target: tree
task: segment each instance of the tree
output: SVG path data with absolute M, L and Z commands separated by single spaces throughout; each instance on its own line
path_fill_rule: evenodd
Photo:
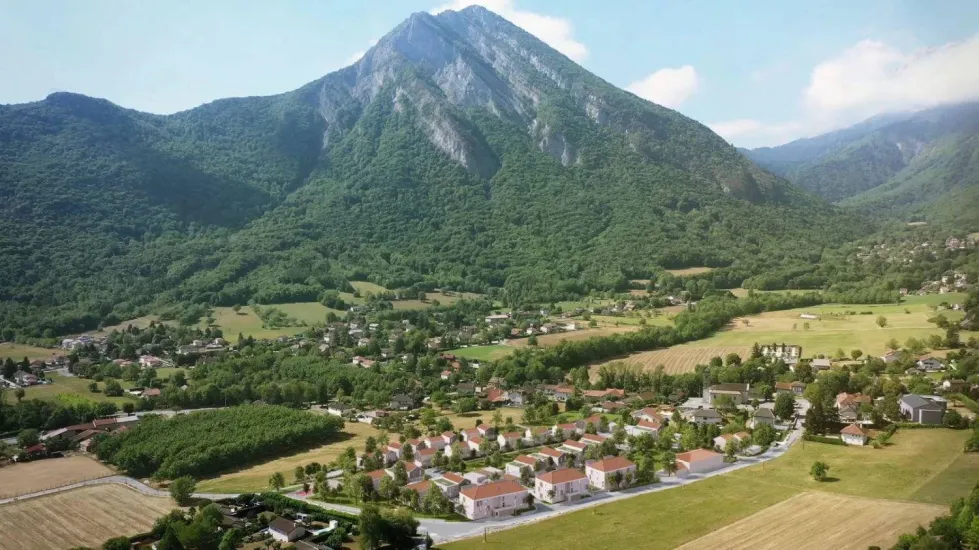
M 242 307 L 240 304 L 234 304 L 232 307 L 233 312 L 236 314 L 237 314 L 241 311 Z
M 667 451 L 664 455 L 663 459 L 664 461 L 663 469 L 668 475 L 672 475 L 676 473 L 677 469 L 676 460 L 676 454 L 672 451 Z
M 268 483 L 270 488 L 274 491 L 280 491 L 285 485 L 285 480 L 284 475 L 280 472 L 276 472 L 270 476 Z
M 18 387 L 15 391 L 15 397 L 18 403 L 20 403 L 26 395 L 26 391 L 22 388 Z
M 858 349 L 853 349 L 850 353 L 851 358 L 856 361 L 860 359 L 861 358 L 863 354 L 862 350 Z
M 961 414 L 954 410 L 947 410 L 943 418 L 943 425 L 948 428 L 955 429 L 962 429 L 968 427 L 968 423 L 961 415 Z
M 492 415 L 492 420 L 494 428 L 498 430 L 503 421 L 502 412 L 497 408 Z
M 407 485 L 408 479 L 406 469 L 404 462 L 399 461 L 395 464 L 393 468 L 394 474 L 394 482 L 397 487 L 402 487 Z M 406 448 L 410 448 L 411 446 L 405 445 Z
M 124 537 L 117 537 L 109 539 L 101 545 L 102 550 L 130 550 L 130 541 L 128 537 L 122 536 Z
M 885 344 L 887 348 L 893 351 L 897 351 L 900 347 L 899 342 L 894 338 L 890 338 Z
M 301 483 L 306 480 L 305 470 L 302 465 L 297 465 L 294 470 L 294 481 L 297 483 Z
M 888 324 L 887 318 L 882 315 L 877 317 L 876 322 L 877 326 L 881 328 L 885 328 Z
M 191 476 L 182 476 L 172 481 L 169 487 L 170 495 L 177 504 L 181 506 L 186 506 L 189 502 L 196 488 L 196 481 Z
M 183 546 L 180 542 L 178 537 L 171 524 L 167 526 L 165 531 L 160 541 L 157 545 L 157 550 L 184 550 Z
M 536 336 L 537 335 L 531 334 L 528 338 L 527 344 L 530 346 L 537 346 L 538 344 L 538 340 Z
M 775 440 L 777 436 L 776 431 L 770 424 L 761 424 L 755 428 L 752 437 L 752 442 L 757 445 L 764 447 L 771 445 Z
M 26 429 L 19 432 L 17 439 L 18 445 L 22 448 L 30 447 L 38 444 L 40 440 L 38 430 L 34 429 Z
M 225 533 L 217 550 L 235 550 L 243 541 L 246 535 L 239 528 L 232 528 Z
M 734 458 L 737 451 L 737 444 L 734 438 L 730 438 L 726 443 L 724 450 L 726 458 L 730 459 Z
M 814 480 L 821 482 L 827 480 L 827 473 L 830 468 L 826 463 L 819 461 L 815 461 L 810 470 L 810 474 Z
M 450 512 L 452 508 L 452 504 L 435 483 L 432 483 L 422 502 L 422 509 L 427 513 L 437 515 L 441 515 Z
M 380 548 L 384 541 L 384 532 L 385 526 L 384 521 L 377 506 L 369 504 L 361 508 L 359 520 L 360 547 L 365 550 L 374 550 Z
M 384 500 L 391 500 L 398 493 L 398 487 L 390 476 L 384 476 L 379 483 L 378 493 Z
M 16 364 L 8 357 L 3 364 L 2 371 L 2 376 L 8 380 L 12 380 L 18 369 Z
M 123 390 L 120 384 L 117 380 L 113 379 L 106 380 L 104 392 L 106 396 L 115 396 L 117 397 L 123 395 Z
M 794 414 L 795 401 L 794 396 L 790 393 L 779 393 L 776 398 L 773 411 L 775 415 L 784 421 L 790 419 Z

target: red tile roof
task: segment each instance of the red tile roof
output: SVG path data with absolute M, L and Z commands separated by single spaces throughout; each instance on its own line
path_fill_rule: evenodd
M 510 480 L 494 482 L 462 490 L 460 494 L 474 500 L 480 500 L 515 493 L 526 492 L 528 491 L 517 482 Z
M 438 449 L 430 448 L 424 448 L 422 449 L 418 449 L 414 455 L 423 457 L 428 456 L 434 456 Z
M 612 472 L 635 466 L 634 463 L 623 457 L 611 457 L 602 460 L 596 461 L 588 465 L 590 468 L 603 472 Z
M 564 468 L 545 473 L 537 476 L 537 479 L 550 484 L 554 484 L 565 483 L 586 478 L 586 475 L 582 472 L 576 469 L 570 468 Z
M 459 484 L 466 482 L 465 478 L 458 474 L 453 472 L 446 472 L 441 476 L 445 479 L 454 483 Z
M 431 480 L 424 480 L 418 482 L 407 484 L 405 488 L 419 493 L 428 491 L 431 484 Z
M 852 435 L 858 435 L 866 437 L 868 436 L 868 431 L 854 423 L 847 426 L 842 430 L 841 429 L 841 434 Z
M 527 455 L 520 455 L 515 458 L 514 461 L 520 463 L 531 466 L 536 467 L 537 463 L 536 459 Z
M 649 429 L 654 430 L 658 430 L 662 427 L 660 423 L 653 421 L 641 420 L 637 423 L 637 427 Z
M 580 443 L 580 442 L 568 439 L 562 445 L 580 450 L 584 450 L 587 446 L 587 444 Z
M 555 458 L 559 458 L 565 455 L 562 451 L 549 447 L 545 447 L 540 449 L 539 453 L 543 455 Z
M 697 462 L 713 458 L 723 456 L 718 453 L 703 449 L 696 449 L 691 451 L 680 453 L 676 455 L 676 460 L 691 463 Z
M 364 473 L 373 479 L 381 479 L 387 475 L 386 471 L 382 469 L 372 471 Z

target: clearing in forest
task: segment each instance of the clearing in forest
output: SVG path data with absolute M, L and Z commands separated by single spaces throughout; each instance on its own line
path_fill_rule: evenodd
M 697 343 L 684 344 L 668 348 L 636 353 L 626 357 L 604 362 L 593 366 L 589 369 L 593 379 L 597 378 L 600 367 L 613 362 L 619 362 L 637 366 L 647 371 L 653 371 L 661 364 L 664 368 L 664 372 L 668 374 L 676 374 L 694 371 L 695 367 L 700 364 L 707 364 L 714 357 L 724 357 L 730 353 L 737 353 L 743 357 L 747 356 L 750 352 L 750 346 L 704 346 Z
M 28 550 L 81 547 L 99 548 L 109 538 L 120 536 L 130 536 L 149 531 L 157 519 L 177 507 L 171 499 L 145 495 L 119 483 L 80 488 L 16 502 L 0 506 L 0 550 Z
M 572 341 L 586 340 L 593 337 L 600 337 L 609 336 L 613 334 L 630 332 L 640 329 L 639 325 L 630 325 L 626 326 L 608 326 L 597 328 L 592 328 L 568 332 L 564 332 L 537 336 L 538 347 L 547 347 L 556 345 L 565 340 Z M 529 345 L 528 342 L 529 338 L 520 338 L 506 341 L 506 345 L 514 347 L 525 347 Z
M 711 271 L 715 268 L 709 267 L 689 267 L 691 268 L 675 269 L 671 269 L 665 270 L 669 273 L 675 276 L 683 276 L 696 275 L 706 273 Z
M 863 498 L 818 492 L 807 492 L 795 496 L 682 546 L 682 550 L 704 550 L 718 548 L 734 550 L 775 550 L 791 545 L 795 550 L 848 549 L 864 549 L 871 545 L 887 548 L 893 546 L 900 534 L 913 531 L 920 525 L 927 526 L 932 519 L 948 512 L 947 506 Z M 780 526 L 774 532 L 769 528 L 773 525 Z
M 14 464 L 0 468 L 0 499 L 38 492 L 79 482 L 114 475 L 115 472 L 96 460 L 82 455 L 76 455 L 65 458 L 50 459 Z
M 0 344 L 0 360 L 8 358 L 18 362 L 22 360 L 26 357 L 29 360 L 44 360 L 56 355 L 66 355 L 63 350 L 38 347 L 8 342 Z

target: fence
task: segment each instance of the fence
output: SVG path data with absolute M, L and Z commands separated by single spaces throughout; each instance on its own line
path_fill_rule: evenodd
M 40 485 L 32 485 L 29 490 L 21 491 L 16 491 L 8 493 L 0 492 L 0 500 L 9 499 L 51 490 L 66 486 L 89 482 L 99 479 L 108 477 L 112 477 L 112 474 L 107 475 L 101 474 L 78 479 L 73 479 L 66 482 L 51 482 L 42 486 Z

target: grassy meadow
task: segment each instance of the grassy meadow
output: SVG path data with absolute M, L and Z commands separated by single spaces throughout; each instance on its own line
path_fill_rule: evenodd
M 56 349 L 44 348 L 7 342 L 0 344 L 0 360 L 4 360 L 8 357 L 15 361 L 22 361 L 25 357 L 29 360 L 43 360 L 51 357 L 54 355 L 62 355 L 66 352 Z
M 466 348 L 455 349 L 448 352 L 462 358 L 479 361 L 489 361 L 499 359 L 505 357 L 514 351 L 511 346 L 500 344 L 493 345 L 473 346 Z
M 117 397 L 106 396 L 103 392 L 106 383 L 97 383 L 100 390 L 99 392 L 90 392 L 89 385 L 93 380 L 76 377 L 69 377 L 54 373 L 47 373 L 45 377 L 53 383 L 33 386 L 25 388 L 25 399 L 39 399 L 45 401 L 58 401 L 67 404 L 81 399 L 99 402 L 111 402 L 119 406 L 127 402 L 134 403 L 136 398 L 127 394 Z M 123 388 L 132 387 L 132 382 L 119 380 Z

